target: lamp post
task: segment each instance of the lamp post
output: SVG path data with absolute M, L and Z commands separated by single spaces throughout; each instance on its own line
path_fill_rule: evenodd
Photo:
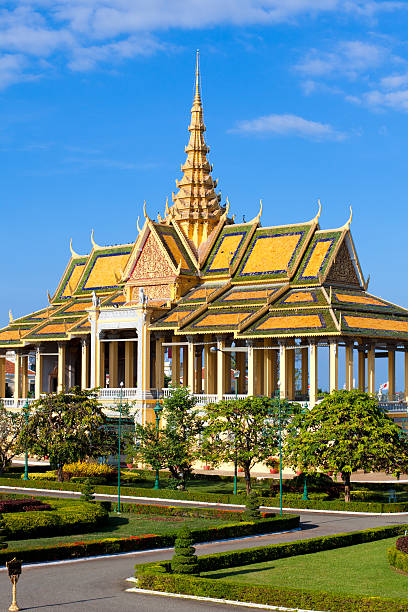
M 120 511 L 120 505 L 121 483 L 121 475 L 120 471 L 121 459 L 121 428 L 122 410 L 123 388 L 124 383 L 122 381 L 120 384 L 119 407 L 119 412 L 118 435 L 118 474 L 117 497 L 117 506 L 116 511 L 119 515 Z
M 277 393 L 275 396 L 278 400 L 278 417 L 279 439 L 279 487 L 280 509 L 280 517 L 283 513 L 283 491 L 282 468 L 282 404 L 280 395 L 280 391 L 277 391 Z M 287 408 L 289 406 L 285 400 L 283 407 Z
M 307 484 L 307 475 L 305 472 L 304 479 L 304 489 L 303 493 L 302 500 L 307 501 L 309 501 L 308 495 Z
M 236 357 L 231 355 L 232 367 L 232 376 L 234 381 L 235 399 L 236 401 L 238 398 L 238 379 L 240 375 L 240 371 L 236 367 Z M 235 445 L 234 469 L 234 475 L 233 494 L 237 496 L 237 475 L 238 471 L 237 454 L 237 449 Z M 224 352 L 221 350 L 214 346 L 209 349 L 213 352 L 219 351 L 220 352 Z
M 163 408 L 160 403 L 160 399 L 158 397 L 156 405 L 154 408 L 155 415 L 156 419 L 156 441 L 158 445 L 159 439 L 159 430 L 161 414 Z M 159 470 L 157 467 L 155 473 L 155 478 L 154 489 L 158 489 L 160 488 L 159 481 Z
M 25 463 L 24 476 L 24 480 L 28 480 L 29 479 L 28 472 L 28 451 L 26 448 L 25 453 Z M 28 423 L 29 411 L 29 405 L 28 400 L 27 398 L 23 409 L 24 410 L 25 420 L 25 426 L 27 427 Z

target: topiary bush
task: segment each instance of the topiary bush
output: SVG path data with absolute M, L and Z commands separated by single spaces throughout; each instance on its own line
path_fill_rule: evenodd
M 396 542 L 396 547 L 399 551 L 404 553 L 408 555 L 408 536 L 403 536 L 399 538 L 398 538 Z
M 246 504 L 246 509 L 244 512 L 244 520 L 249 521 L 256 521 L 261 519 L 261 513 L 259 509 L 259 498 L 255 492 L 251 492 L 248 496 Z
M 175 547 L 175 553 L 171 561 L 171 570 L 175 573 L 180 574 L 197 575 L 199 574 L 198 565 L 198 561 L 193 544 L 193 540 L 191 536 L 191 531 L 184 527 L 179 533 L 176 539 L 174 549 Z
M 86 502 L 89 503 L 95 503 L 95 489 L 90 479 L 88 477 L 83 484 L 81 492 L 80 501 Z

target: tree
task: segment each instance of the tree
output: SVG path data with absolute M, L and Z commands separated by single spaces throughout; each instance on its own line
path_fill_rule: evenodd
M 163 400 L 162 422 L 164 425 L 159 433 L 159 437 L 157 441 L 157 430 L 155 424 L 136 425 L 135 439 L 136 443 L 132 449 L 128 447 L 127 455 L 132 456 L 149 465 L 154 469 L 168 468 L 171 474 L 180 484 L 180 488 L 185 489 L 187 480 L 192 471 L 192 465 L 198 454 L 197 443 L 199 435 L 203 428 L 202 421 L 195 406 L 196 401 L 187 387 L 177 387 L 172 389 L 171 394 Z
M 3 473 L 6 468 L 10 463 L 13 457 L 17 455 L 20 451 L 17 445 L 17 441 L 24 422 L 24 416 L 23 412 L 15 413 L 7 410 L 4 406 L 2 402 L 0 402 L 0 474 Z
M 378 406 L 376 399 L 369 394 L 356 390 L 351 391 L 334 391 L 310 411 L 298 415 L 294 418 L 291 431 L 285 440 L 284 455 L 287 465 L 312 471 L 318 469 L 341 474 L 345 489 L 345 501 L 350 501 L 350 481 L 352 473 L 358 470 L 391 472 L 398 474 L 408 469 L 408 446 L 405 434 Z
M 102 406 L 97 402 L 95 390 L 82 390 L 75 386 L 68 393 L 50 394 L 34 402 L 30 407 L 30 415 L 27 425 L 23 427 L 19 439 L 19 446 L 40 457 L 49 456 L 51 465 L 57 468 L 58 481 L 62 481 L 62 469 L 64 464 L 100 455 L 110 454 L 115 448 L 115 438 L 105 427 L 106 419 L 102 411 Z
M 195 554 L 195 549 L 193 545 L 193 540 L 191 536 L 191 532 L 186 528 L 182 528 L 179 533 L 175 541 L 175 553 L 171 561 L 171 566 L 172 572 L 180 574 L 196 575 L 199 574 L 199 566 L 197 557 Z
M 276 452 L 278 446 L 279 428 L 277 411 L 273 401 L 267 397 L 248 397 L 243 399 L 233 400 L 224 400 L 217 403 L 208 405 L 204 418 L 206 425 L 203 434 L 203 442 L 200 449 L 200 455 L 210 464 L 216 466 L 223 462 L 232 462 L 237 461 L 238 466 L 243 468 L 245 477 L 247 494 L 251 492 L 251 470 L 256 463 L 265 462 Z M 282 413 L 281 424 L 283 428 L 288 419 L 290 412 Z M 297 405 L 287 404 L 290 411 L 297 410 Z

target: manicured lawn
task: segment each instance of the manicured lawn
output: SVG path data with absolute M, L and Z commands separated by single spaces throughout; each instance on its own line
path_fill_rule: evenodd
M 121 513 L 119 516 L 114 513 L 110 513 L 109 523 L 95 531 L 82 534 L 78 533 L 73 535 L 42 538 L 38 538 L 29 540 L 8 540 L 9 548 L 18 549 L 56 544 L 61 543 L 92 540 L 113 537 L 115 538 L 147 534 L 162 535 L 179 529 L 183 526 L 187 526 L 190 528 L 203 528 L 225 524 L 225 521 L 208 519 L 181 517 L 168 517 L 153 515 L 141 515 L 129 513 Z
M 388 565 L 386 552 L 389 547 L 395 544 L 396 538 L 392 538 L 329 551 L 292 557 L 268 562 L 221 570 L 211 573 L 202 574 L 209 578 L 217 578 L 235 582 L 253 584 L 296 588 L 314 591 L 325 591 L 346 594 L 376 596 L 408 599 L 408 577 L 398 573 Z

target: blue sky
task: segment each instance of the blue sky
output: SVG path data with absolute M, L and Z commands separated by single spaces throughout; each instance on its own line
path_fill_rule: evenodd
M 0 320 L 6 325 L 9 307 L 17 317 L 47 304 L 46 290 L 53 292 L 69 257 L 70 236 L 78 253 L 89 252 L 92 227 L 98 244 L 124 243 L 136 239 L 136 220 L 146 199 L 151 217 L 163 212 L 166 197 L 175 189 L 175 178 L 180 178 L 193 90 L 195 50 L 200 48 L 206 136 L 224 202 L 227 195 L 238 220 L 256 215 L 261 197 L 264 203 L 263 225 L 305 221 L 316 214 L 318 197 L 323 203 L 322 228 L 342 226 L 353 206 L 352 232 L 366 276 L 371 274 L 370 291 L 407 307 L 408 303 L 406 272 L 408 97 L 408 2 L 355 0 L 189 0 L 21 0 L 0 3 L 0 162 L 2 223 L 0 297 Z

